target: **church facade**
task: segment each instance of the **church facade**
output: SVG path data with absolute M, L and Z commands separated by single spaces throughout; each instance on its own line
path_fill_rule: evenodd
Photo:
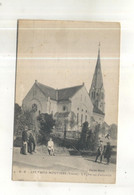
M 93 106 L 91 100 L 87 91 L 84 84 L 77 86 L 57 90 L 53 88 L 51 88 L 38 82 L 36 80 L 34 84 L 26 96 L 23 100 L 22 109 L 25 110 L 33 111 L 33 117 L 35 117 L 35 120 L 40 113 L 45 113 L 52 114 L 54 119 L 61 118 L 71 120 L 71 116 L 75 122 L 75 124 L 73 128 L 72 129 L 69 125 L 67 130 L 80 130 L 81 127 L 84 121 L 85 122 L 86 121 L 90 123 L 90 119 L 92 115 Z
M 40 83 L 36 80 L 35 81 L 35 82 L 30 90 L 24 98 L 22 104 L 22 108 L 24 111 L 27 110 L 32 111 L 33 115 L 34 127 L 38 131 L 37 116 L 41 113 L 45 113 L 52 114 L 53 118 L 57 120 L 60 119 L 64 122 L 66 118 L 66 120 L 71 121 L 73 116 L 74 125 L 72 127 L 68 122 L 67 130 L 71 130 L 80 131 L 83 123 L 86 121 L 90 124 L 94 121 L 98 123 L 102 123 L 104 121 L 105 103 L 104 99 L 105 97 L 102 74 L 101 70 L 100 55 L 100 49 L 98 52 L 98 57 L 92 81 L 91 87 L 89 91 L 89 94 L 84 84 L 72 87 L 60 89 L 55 89 L 53 88 Z

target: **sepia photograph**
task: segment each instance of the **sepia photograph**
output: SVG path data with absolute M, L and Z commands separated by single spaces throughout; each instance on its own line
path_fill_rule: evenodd
M 12 168 L 12 179 L 16 181 L 71 182 L 92 183 L 116 183 L 116 177 L 117 152 L 118 118 L 118 104 L 119 82 L 120 46 L 120 24 L 115 22 L 102 22 L 46 20 L 18 20 L 17 29 L 17 37 L 16 42 L 17 46 L 16 73 L 16 81 L 14 115 L 13 157 Z

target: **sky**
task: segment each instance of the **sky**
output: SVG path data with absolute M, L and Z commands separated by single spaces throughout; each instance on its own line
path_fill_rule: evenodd
M 108 124 L 117 123 L 118 105 L 119 68 L 120 44 L 120 27 L 118 23 L 81 22 L 65 21 L 21 20 L 18 22 L 18 38 L 16 82 L 16 103 L 21 105 L 23 99 L 36 80 L 39 82 L 57 89 L 79 85 L 84 82 L 88 92 L 89 91 L 91 84 L 98 54 L 98 46 L 100 41 L 100 48 L 101 64 L 105 93 L 105 120 Z

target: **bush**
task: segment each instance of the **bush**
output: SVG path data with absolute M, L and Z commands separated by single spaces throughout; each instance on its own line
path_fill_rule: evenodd
M 25 125 L 26 126 L 30 127 L 32 124 L 32 111 L 22 111 L 20 106 L 17 104 L 15 104 L 15 109 L 14 124 L 14 135 L 19 136 L 21 136 L 22 131 L 25 129 Z
M 48 141 L 50 137 L 50 135 L 52 132 L 53 127 L 55 124 L 55 119 L 54 121 L 52 115 L 50 115 L 46 113 L 45 114 L 43 113 L 41 114 L 37 117 L 37 119 L 39 122 L 40 127 L 40 131 L 39 140 L 41 144 L 46 144 Z

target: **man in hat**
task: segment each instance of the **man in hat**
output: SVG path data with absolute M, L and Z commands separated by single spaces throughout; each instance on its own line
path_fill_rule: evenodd
M 25 155 L 27 155 L 27 146 L 28 148 L 27 144 L 28 140 L 28 136 L 27 132 L 28 130 L 28 126 L 25 126 L 25 128 L 22 133 L 22 142 L 21 153 Z
M 105 147 L 104 158 L 108 159 L 107 160 L 107 164 L 109 164 L 112 151 L 112 149 L 110 143 L 111 142 L 107 142 L 107 146 Z
M 35 153 L 35 148 L 36 146 L 35 141 L 32 130 L 29 130 L 28 133 L 28 151 L 31 155 L 34 151 Z
M 102 162 L 103 148 L 102 142 L 101 140 L 97 150 L 97 154 L 96 157 L 95 162 L 97 162 L 99 156 L 100 158 L 100 164 Z

